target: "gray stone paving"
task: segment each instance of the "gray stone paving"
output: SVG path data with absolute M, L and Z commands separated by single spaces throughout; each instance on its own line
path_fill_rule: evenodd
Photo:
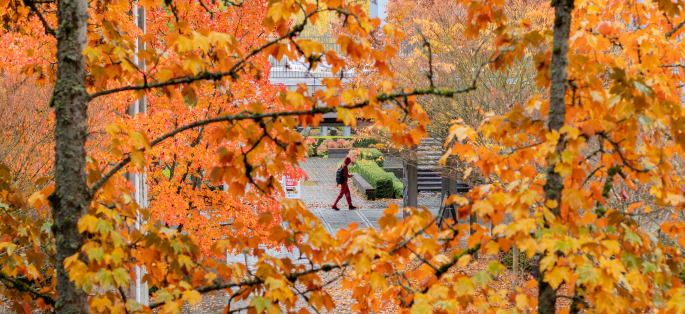
M 383 211 L 391 203 L 402 204 L 400 199 L 389 199 L 371 201 L 366 199 L 348 182 L 351 191 L 353 204 L 359 208 L 353 211 L 347 210 L 347 204 L 344 198 L 339 201 L 338 206 L 342 210 L 338 211 L 330 209 L 339 192 L 339 187 L 336 187 L 335 174 L 338 165 L 344 158 L 311 158 L 302 164 L 302 169 L 307 172 L 309 179 L 302 184 L 303 201 L 312 212 L 322 220 L 328 231 L 333 234 L 342 228 L 346 228 L 350 223 L 357 222 L 360 227 L 370 227 L 379 228 L 378 221 L 383 215 Z M 418 202 L 419 206 L 426 206 L 434 215 L 438 212 L 440 204 L 439 194 L 420 194 Z M 392 165 L 402 165 L 401 161 L 389 157 L 384 163 Z
M 343 228 L 348 228 L 350 223 L 357 222 L 359 228 L 365 228 L 372 227 L 377 229 L 381 228 L 378 223 L 389 203 L 396 203 L 401 204 L 401 200 L 379 200 L 371 201 L 367 200 L 356 191 L 350 183 L 353 204 L 359 208 L 358 210 L 348 210 L 346 201 L 344 197 L 338 204 L 340 211 L 331 210 L 331 205 L 339 193 L 339 189 L 335 183 L 335 173 L 337 166 L 343 159 L 339 158 L 310 158 L 302 165 L 302 169 L 306 171 L 309 177 L 308 181 L 303 182 L 302 186 L 303 200 L 309 210 L 320 219 L 327 231 L 332 234 Z M 203 302 L 195 306 L 184 306 L 184 313 L 221 313 L 228 300 L 226 293 L 222 292 L 214 296 L 203 296 Z M 436 216 L 440 205 L 439 194 L 419 194 L 418 206 L 425 206 Z M 297 248 L 290 252 L 284 247 L 279 250 L 273 249 L 265 249 L 269 255 L 279 258 L 289 258 L 296 264 L 308 263 L 304 260 L 300 260 Z M 227 255 L 227 262 L 237 262 L 244 263 L 246 259 L 245 255 L 238 253 Z M 253 270 L 257 259 L 247 255 L 247 267 Z M 401 161 L 394 159 L 386 159 L 386 165 L 401 166 Z M 232 304 L 230 308 L 239 308 L 246 305 L 245 301 Z M 298 307 L 306 306 L 299 301 Z M 346 304 L 338 304 L 343 307 L 350 306 Z M 332 274 L 327 274 L 323 276 L 332 276 Z
M 310 209 L 315 208 L 322 209 L 322 213 L 328 212 L 339 192 L 339 187 L 336 187 L 335 178 L 335 173 L 338 165 L 344 158 L 311 158 L 301 165 L 303 170 L 307 172 L 309 180 L 302 182 L 303 201 Z M 370 209 L 383 209 L 387 208 L 389 203 L 395 203 L 400 204 L 402 200 L 390 199 L 370 201 L 360 195 L 349 181 L 348 184 L 351 190 L 353 204 L 361 210 Z M 421 193 L 419 197 L 418 206 L 426 206 L 429 210 L 437 212 L 440 205 L 439 193 L 426 194 Z M 385 160 L 385 164 L 401 166 L 401 161 L 394 158 L 389 158 Z M 338 207 L 345 211 L 347 203 L 344 198 L 339 201 Z
M 339 192 L 339 188 L 335 183 L 335 173 L 337 166 L 343 159 L 339 158 L 309 158 L 302 166 L 309 176 L 309 180 L 302 183 L 302 198 L 308 209 L 321 220 L 327 231 L 331 234 L 337 233 L 340 229 L 347 228 L 352 223 L 357 223 L 359 228 L 365 228 L 372 227 L 377 229 L 381 228 L 378 223 L 389 203 L 401 203 L 401 200 L 377 200 L 371 201 L 367 200 L 348 182 L 351 190 L 353 204 L 360 209 L 354 210 L 348 210 L 344 198 L 339 202 L 338 207 L 342 209 L 338 211 L 330 209 Z M 439 194 L 420 194 L 418 202 L 420 206 L 425 206 L 436 216 L 440 205 Z M 299 252 L 288 252 L 284 247 L 279 250 L 267 249 L 268 254 L 281 258 L 288 257 L 296 263 L 305 262 L 297 260 Z M 227 257 L 229 262 L 245 262 L 245 256 L 241 254 L 232 254 Z M 248 256 L 248 267 L 252 267 L 256 262 L 256 258 Z M 387 159 L 385 163 L 402 164 L 398 160 Z
M 303 197 L 302 199 L 308 208 L 312 208 L 331 209 L 332 204 L 339 193 L 340 189 L 336 186 L 335 175 L 337 168 L 337 164 L 344 160 L 341 158 L 311 158 L 301 165 L 303 170 L 309 175 L 309 180 L 302 182 L 302 189 Z M 367 200 L 357 192 L 347 180 L 352 192 L 352 201 L 354 205 L 361 209 L 387 207 L 387 200 L 371 201 Z M 339 202 L 338 207 L 344 210 L 347 209 L 347 203 L 344 197 Z

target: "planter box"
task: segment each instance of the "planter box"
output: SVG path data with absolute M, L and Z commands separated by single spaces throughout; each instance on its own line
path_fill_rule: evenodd
M 392 172 L 398 179 L 402 180 L 403 176 L 403 169 L 400 167 L 383 167 L 383 170 L 387 172 Z
M 328 151 L 328 157 L 331 158 L 345 158 L 348 154 L 351 149 L 352 148 L 329 148 Z
M 376 196 L 375 189 L 365 180 L 358 174 L 353 174 L 352 181 L 355 187 L 358 191 L 366 196 L 367 200 L 375 200 Z

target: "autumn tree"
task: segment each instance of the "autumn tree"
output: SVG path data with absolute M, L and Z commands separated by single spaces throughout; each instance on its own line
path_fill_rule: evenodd
M 21 71 L 55 83 L 49 105 L 55 109 L 55 185 L 33 195 L 28 202 L 36 208 L 49 201 L 53 219 L 28 233 L 24 228 L 29 221 L 22 210 L 27 206 L 16 187 L 7 187 L 4 200 L 15 208 L 4 216 L 8 223 L 3 244 L 10 267 L 3 279 L 9 295 L 37 300 L 40 307 L 53 307 L 58 312 L 87 312 L 89 304 L 99 312 L 104 301 L 121 311 L 124 307 L 124 293 L 113 298 L 110 290 L 89 301 L 87 295 L 95 286 L 120 288 L 128 284 L 130 270 L 134 264 L 146 264 L 150 272 L 147 280 L 164 288 L 188 277 L 190 269 L 178 268 L 180 277 L 173 278 L 165 274 L 185 256 L 200 261 L 198 247 L 187 237 L 166 227 L 171 224 L 183 224 L 182 218 L 195 223 L 200 216 L 187 213 L 186 209 L 212 214 L 204 207 L 181 206 L 181 211 L 163 218 L 163 226 L 154 218 L 139 231 L 129 229 L 138 214 L 148 218 L 149 213 L 131 202 L 128 188 L 122 185 L 121 171 L 159 170 L 170 182 L 177 178 L 176 171 L 184 171 L 177 186 L 187 190 L 186 178 L 197 178 L 192 187 L 204 185 L 203 176 L 211 179 L 214 187 L 225 184 L 232 202 L 257 207 L 254 202 L 276 193 L 278 175 L 304 156 L 300 135 L 291 130 L 298 125 L 318 124 L 323 113 L 338 109 L 340 117 L 349 124 L 354 112 L 364 107 L 375 108 L 378 102 L 405 95 L 404 93 L 375 96 L 376 90 L 343 90 L 338 79 L 327 81 L 333 93 L 309 95 L 301 91 L 278 96 L 264 81 L 267 56 L 296 58 L 303 56 L 315 66 L 323 57 L 340 72 L 345 60 L 313 41 L 297 39 L 304 26 L 320 12 L 335 12 L 348 22 L 349 31 L 362 37 L 380 24 L 368 19 L 360 7 L 336 2 L 319 6 L 310 4 L 253 2 L 249 3 L 156 2 L 142 3 L 153 16 L 158 29 L 139 38 L 149 44 L 146 49 L 134 49 L 139 34 L 131 18 L 132 3 L 90 3 L 82 1 L 10 3 L 4 17 L 10 21 L 6 31 L 57 44 L 57 50 L 39 50 L 44 58 L 56 62 L 57 68 L 34 63 L 26 65 Z M 144 94 L 169 97 L 167 110 L 159 108 L 160 125 L 148 124 L 144 118 L 108 126 L 106 131 L 111 138 L 110 156 L 123 160 L 115 164 L 88 156 L 86 151 L 88 106 L 103 96 L 120 101 Z M 369 61 L 384 69 L 385 55 L 348 39 L 343 50 L 346 57 Z M 163 141 L 190 130 L 190 135 L 173 144 L 190 148 L 171 156 L 155 151 Z M 220 157 L 212 169 L 204 169 L 208 160 L 205 151 L 217 147 Z M 54 251 L 54 267 L 47 263 L 38 273 L 32 265 Z M 168 185 L 160 181 L 157 199 L 163 203 Z M 217 283 L 209 272 L 204 276 L 198 273 L 195 280 Z M 171 301 L 177 305 L 181 298 L 159 298 L 156 307 Z M 296 13 L 304 14 L 302 21 L 292 25 L 291 16 Z M 186 265 L 203 273 L 208 264 Z M 410 138 L 409 129 L 400 128 L 397 135 Z M 26 257 L 13 254 L 16 247 L 18 241 Z M 127 310 L 138 310 L 136 303 L 128 299 Z M 423 112 L 408 107 L 407 112 L 418 117 Z M 348 107 L 339 106 L 342 98 L 353 101 Z M 202 20 L 216 21 L 216 24 L 197 24 Z M 329 107 L 316 107 L 317 102 L 330 103 Z M 44 237 L 46 232 L 54 235 L 54 242 Z M 260 241 L 240 242 L 252 247 Z M 143 61 L 148 65 L 144 70 L 135 59 Z M 386 124 L 402 125 L 399 121 L 388 120 Z M 370 109 L 366 115 L 384 114 Z M 383 30 L 394 37 L 393 27 Z M 196 147 L 204 149 L 198 155 L 192 149 Z M 229 208 L 222 202 L 212 207 Z M 252 186 L 253 192 L 245 194 L 247 186 Z M 188 202 L 188 193 L 178 197 Z M 226 247 L 214 250 L 222 255 Z M 197 100 L 206 93 L 215 95 Z M 251 26 L 255 20 L 261 22 L 257 27 Z M 147 134 L 157 137 L 149 142 Z M 208 231 L 194 229 L 199 235 Z
M 397 74 L 398 84 L 409 87 L 419 87 L 432 81 L 436 86 L 457 88 L 470 85 L 473 78 L 474 70 L 491 58 L 495 47 L 489 44 L 494 40 L 494 32 L 473 39 L 466 31 L 469 12 L 453 1 L 390 1 L 389 6 L 389 19 L 399 25 L 408 36 L 399 44 L 402 55 L 391 60 L 391 67 Z M 505 69 L 499 70 L 486 68 L 480 73 L 475 90 L 452 99 L 437 97 L 421 98 L 421 104 L 431 117 L 430 136 L 444 142 L 448 135 L 451 121 L 460 118 L 475 128 L 482 119 L 485 112 L 503 113 L 514 104 L 524 102 L 541 91 L 535 80 L 535 66 L 531 60 L 536 50 L 525 51 L 524 58 L 516 61 Z M 542 28 L 550 21 L 550 9 L 541 1 L 507 1 L 503 7 L 507 19 L 514 24 L 524 22 L 533 27 Z
M 265 232 L 263 227 L 256 225 L 258 214 L 264 211 L 276 211 L 279 206 L 279 194 L 265 195 L 235 193 L 236 185 L 225 186 L 211 181 L 210 172 L 216 161 L 216 150 L 223 146 L 237 148 L 245 144 L 244 139 L 234 137 L 218 143 L 214 139 L 215 128 L 211 126 L 202 126 L 180 134 L 149 151 L 147 157 L 152 161 L 148 167 L 150 207 L 151 217 L 162 221 L 168 226 L 187 233 L 199 244 L 203 252 L 208 253 L 211 244 L 229 230 L 227 225 L 233 225 L 231 232 Z M 269 84 L 269 63 L 266 53 L 252 57 L 249 63 L 261 69 L 259 75 L 242 77 L 240 83 L 227 88 L 216 86 L 199 86 L 195 88 L 184 88 L 178 97 L 171 97 L 160 91 L 147 93 L 148 108 L 146 113 L 122 121 L 126 128 L 133 130 L 145 130 L 148 137 L 160 136 L 180 126 L 223 114 L 236 114 L 245 108 L 237 103 L 253 103 L 267 110 L 273 111 L 285 109 L 276 96 L 283 89 Z M 264 2 L 257 1 L 244 4 L 240 9 L 223 10 L 220 15 L 201 9 L 186 12 L 195 20 L 207 19 L 208 23 L 203 23 L 202 28 L 234 35 L 241 50 L 248 51 L 263 45 L 274 36 L 271 30 L 261 23 L 268 9 Z M 147 31 L 155 36 L 145 43 L 147 49 L 164 49 L 167 36 L 177 36 L 173 26 L 177 18 L 162 6 L 147 12 Z M 177 52 L 170 52 L 169 59 L 177 59 L 183 56 Z M 200 30 L 199 26 L 190 24 L 187 32 Z M 286 170 L 294 176 L 297 172 L 292 166 L 287 166 Z M 274 155 L 273 146 L 264 153 Z M 239 224 L 244 224 L 246 228 L 234 228 Z M 126 102 L 121 102 L 122 110 L 126 107 Z
M 140 35 L 131 19 L 132 2 L 30 1 L 4 2 L 3 23 L 6 34 L 34 40 L 33 53 L 56 64 L 56 68 L 32 63 L 22 67 L 24 72 L 51 83 L 55 123 L 54 184 L 25 198 L 17 185 L 1 184 L 0 290 L 22 312 L 38 307 L 61 313 L 179 311 L 183 302 L 196 303 L 203 293 L 226 289 L 232 300 L 246 300 L 245 308 L 227 308 L 227 312 L 299 311 L 298 300 L 318 311 L 335 307 L 319 274 L 336 270 L 347 271 L 341 286 L 353 290 L 354 312 L 377 312 L 387 306 L 416 313 L 459 311 L 570 312 L 683 312 L 682 233 L 683 183 L 672 159 L 682 153 L 684 121 L 681 111 L 683 2 L 554 1 L 551 26 L 506 19 L 505 2 L 459 0 L 466 38 L 487 37 L 492 55 L 470 73 L 477 78 L 486 70 L 501 70 L 526 60 L 526 51 L 533 51 L 537 78 L 545 92 L 501 115 L 486 114 L 478 127 L 459 119 L 450 129 L 448 156 L 454 153 L 488 175 L 497 175 L 500 184 L 476 186 L 468 195 L 450 198 L 467 214 L 474 213 L 494 227 L 445 224 L 441 230 L 429 212 L 410 208 L 411 216 L 398 221 L 398 206 L 389 206 L 378 230 L 349 228 L 332 237 L 300 201 L 281 200 L 281 209 L 258 214 L 256 221 L 266 232 L 249 233 L 231 232 L 247 223 L 233 225 L 208 250 L 217 257 L 232 249 L 253 254 L 260 260 L 251 270 L 243 263 L 224 264 L 203 255 L 197 241 L 171 227 L 191 211 L 219 210 L 224 203 L 198 208 L 173 198 L 172 182 L 182 188 L 228 186 L 227 203 L 254 206 L 253 200 L 278 194 L 278 176 L 288 167 L 296 167 L 305 150 L 296 126 L 318 125 L 324 113 L 334 111 L 348 125 L 358 113 L 389 131 L 394 145 L 413 146 L 427 135 L 428 116 L 417 99 L 428 96 L 453 98 L 478 89 L 478 82 L 444 89 L 432 81 L 407 89 L 393 81 L 388 63 L 398 49 L 370 42 L 376 32 L 401 40 L 404 35 L 398 26 L 369 19 L 361 6 L 334 0 L 318 2 L 276 0 L 260 2 L 149 1 L 139 2 L 160 21 L 158 31 Z M 267 56 L 306 59 L 314 67 L 325 57 L 335 73 L 354 63 L 389 79 L 365 88 L 345 87 L 339 78 L 325 79 L 326 90 L 282 92 L 263 81 Z M 158 125 L 144 117 L 108 125 L 110 155 L 97 157 L 87 155 L 88 109 L 98 98 L 126 102 L 145 93 L 156 98 Z M 470 272 L 468 266 L 473 253 L 494 254 L 513 247 L 529 255 L 541 254 L 541 274 L 521 291 L 495 290 L 491 283 L 504 267 L 495 260 L 482 271 Z M 180 209 L 160 222 L 134 202 L 121 174 L 146 169 L 159 181 L 158 201 L 166 197 Z M 322 44 L 296 37 L 321 12 L 336 12 L 343 28 L 337 38 L 341 54 L 323 48 Z M 608 196 L 619 182 L 636 189 L 647 185 L 656 205 L 613 208 Z M 124 292 L 136 264 L 148 268 L 145 280 L 158 288 L 149 307 L 127 299 Z M 658 228 L 676 242 L 664 242 L 634 220 L 634 216 L 664 206 L 675 210 Z M 259 245 L 273 243 L 296 248 L 310 264 L 293 265 L 291 260 L 269 256 Z M 252 42 L 241 42 L 241 27 L 221 28 L 244 17 L 258 34 Z M 27 209 L 49 206 L 53 219 L 34 221 L 27 214 Z M 587 151 L 592 140 L 599 144 L 589 155 L 598 156 L 602 164 L 590 165 Z M 135 54 L 135 42 L 139 37 L 151 45 Z M 178 198 L 202 199 L 200 192 L 182 192 Z M 572 301 L 569 308 L 557 309 L 560 297 Z M 39 45 L 37 39 L 56 44 L 57 51 Z M 491 147 L 476 146 L 477 138 L 497 144 Z M 146 220 L 139 229 L 132 228 L 139 214 Z M 202 180 L 187 181 L 176 170 Z M 515 221 L 503 223 L 503 215 L 513 215 Z M 133 60 L 145 60 L 145 70 Z M 2 175 L 3 182 L 12 181 L 11 175 Z M 239 97 L 220 100 L 233 92 Z M 293 23 L 295 13 L 304 17 Z

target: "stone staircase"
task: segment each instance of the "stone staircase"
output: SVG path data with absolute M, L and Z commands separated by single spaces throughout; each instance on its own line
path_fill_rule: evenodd
M 417 158 L 418 164 L 418 192 L 437 192 L 441 191 L 441 186 L 442 182 L 438 172 L 434 171 L 440 167 L 439 160 L 443 154 L 442 143 L 439 141 L 429 138 L 422 140 L 421 144 L 418 148 L 418 154 Z

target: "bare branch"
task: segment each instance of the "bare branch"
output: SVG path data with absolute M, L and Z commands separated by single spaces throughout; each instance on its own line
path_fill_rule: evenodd
M 205 72 L 198 75 L 190 76 L 182 76 L 173 78 L 163 82 L 153 83 L 145 83 L 141 85 L 126 86 L 97 92 L 89 95 L 89 100 L 102 96 L 125 91 L 147 90 L 169 86 L 173 85 L 188 84 L 198 81 L 219 81 L 226 77 L 230 77 L 234 81 L 238 78 L 238 74 L 243 67 L 247 64 L 247 61 L 260 53 L 267 48 L 285 39 L 291 39 L 299 34 L 306 26 L 310 17 L 324 11 L 334 11 L 347 16 L 354 16 L 360 24 L 361 20 L 353 13 L 337 8 L 325 8 L 321 10 L 315 10 L 305 16 L 302 22 L 296 25 L 287 33 L 253 50 L 246 56 L 231 67 L 228 71 L 222 72 Z M 172 5 L 172 0 L 164 0 L 168 1 L 168 5 Z
M 685 21 L 682 22 L 678 24 L 665 34 L 665 35 L 667 39 L 669 38 L 682 27 L 685 25 Z
M 427 39 L 417 26 L 417 31 L 421 36 L 423 40 L 423 44 L 422 45 L 426 48 L 426 52 L 428 59 L 429 67 L 427 75 L 431 87 L 435 86 L 433 78 L 434 75 L 433 70 L 433 58 L 432 49 L 430 44 Z
M 36 3 L 46 3 L 55 2 L 53 1 L 48 1 L 44 2 L 28 0 L 24 0 L 23 3 L 30 8 L 32 12 L 36 14 L 43 25 L 46 34 L 54 36 L 56 36 L 56 33 L 54 29 L 50 27 L 50 26 L 45 18 L 42 14 L 38 9 L 36 5 Z

